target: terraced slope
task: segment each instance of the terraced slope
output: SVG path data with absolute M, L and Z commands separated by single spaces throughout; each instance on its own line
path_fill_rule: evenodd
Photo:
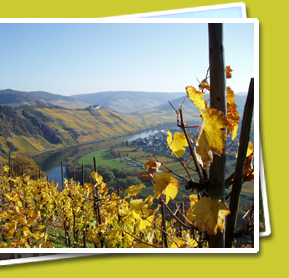
M 144 129 L 144 124 L 140 116 L 133 116 L 125 115 L 105 109 L 93 110 L 73 110 L 57 108 L 39 107 L 26 106 L 15 108 L 8 106 L 0 106 L 0 156 L 7 157 L 9 149 L 13 155 L 24 154 L 29 155 L 49 149 L 69 145 L 84 143 L 119 135 Z

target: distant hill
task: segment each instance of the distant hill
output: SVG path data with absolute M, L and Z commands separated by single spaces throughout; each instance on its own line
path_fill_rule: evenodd
M 235 94 L 235 102 L 237 105 L 237 109 L 239 113 L 240 114 L 242 115 L 244 111 L 244 107 L 246 102 L 247 94 L 248 93 L 237 93 L 239 94 Z
M 110 110 L 116 111 L 120 113 L 127 114 L 135 113 L 140 111 L 145 112 L 147 110 L 154 109 L 162 111 L 172 107 L 168 104 L 168 100 L 173 101 L 175 107 L 179 107 L 182 103 L 183 99 L 186 95 L 186 92 L 180 93 L 145 92 L 135 91 L 106 91 L 108 92 L 103 92 L 88 94 L 75 95 L 71 96 L 73 98 L 77 100 L 82 101 L 91 105 L 95 105 L 99 104 L 104 107 Z M 242 115 L 247 93 L 240 93 L 235 96 L 236 103 L 240 109 L 239 108 L 239 113 Z M 189 100 L 185 103 L 188 104 Z
M 177 116 L 172 106 L 177 110 L 179 109 L 184 100 L 185 96 L 175 99 L 169 99 L 164 103 L 156 107 L 136 113 L 142 116 L 144 122 L 148 123 L 161 124 L 170 122 L 171 123 L 177 123 Z M 182 107 L 184 117 L 184 121 L 191 124 L 195 123 L 196 124 L 201 122 L 200 118 L 196 117 L 200 115 L 200 113 L 198 109 L 192 102 L 188 97 L 184 103 Z M 237 109 L 240 116 L 242 116 L 247 95 L 243 94 L 235 94 L 235 101 L 237 105 Z M 207 100 L 209 99 L 209 94 L 206 94 L 204 99 Z M 170 100 L 172 107 L 169 103 L 168 100 Z
M 15 107 L 25 105 L 37 105 L 41 104 L 47 106 L 59 106 L 70 109 L 78 109 L 84 108 L 88 106 L 88 104 L 70 97 L 59 95 L 41 91 L 26 92 L 22 91 L 18 91 L 10 89 L 0 90 L 0 105 L 7 105 Z
M 152 108 L 164 103 L 169 99 L 174 99 L 182 97 L 180 96 L 185 96 L 186 92 L 180 93 L 170 93 L 150 92 L 128 91 L 106 91 L 108 92 L 103 92 L 88 94 L 75 95 L 71 96 L 77 100 L 80 100 L 86 103 L 93 105 L 99 104 L 104 107 L 110 110 L 116 111 L 124 114 L 128 114 Z

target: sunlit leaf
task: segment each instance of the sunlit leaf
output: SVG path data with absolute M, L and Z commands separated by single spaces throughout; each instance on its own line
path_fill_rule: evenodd
M 128 194 L 128 197 L 134 196 L 138 194 L 140 191 L 146 187 L 144 184 L 139 184 L 141 185 L 133 185 L 129 187 L 125 190 L 125 194 Z
M 205 89 L 209 91 L 210 91 L 210 86 L 208 82 L 208 79 L 204 79 L 199 85 L 199 89 L 201 90 Z
M 229 123 L 227 129 L 227 136 L 229 136 L 232 132 L 232 140 L 234 140 L 237 134 L 238 127 L 240 116 L 239 118 L 239 114 L 237 110 L 237 106 L 235 103 L 235 95 L 233 91 L 232 91 L 230 87 L 227 87 L 227 118 Z
M 195 88 L 191 86 L 187 86 L 186 89 L 187 95 L 196 106 L 197 107 L 200 109 L 205 109 L 205 101 L 203 99 L 205 94 L 202 92 L 198 91 L 197 92 Z
M 223 112 L 213 109 L 206 109 L 205 111 L 201 111 L 203 122 L 198 135 L 196 139 L 195 150 L 197 159 L 204 169 L 205 169 L 210 165 L 213 160 L 213 154 L 221 155 L 225 146 L 226 138 L 226 133 L 222 129 L 228 127 L 228 121 Z
M 254 152 L 253 147 L 254 147 L 252 142 L 249 142 L 247 151 L 245 164 L 244 175 L 243 177 L 244 181 L 254 181 L 254 166 L 253 162 Z
M 168 203 L 170 199 L 174 199 L 177 195 L 178 191 L 178 183 L 177 179 L 173 178 L 171 173 L 169 173 L 163 172 L 163 173 L 156 175 L 153 180 L 155 181 L 154 189 L 153 193 L 156 198 L 159 198 L 162 193 L 165 195 L 166 195 L 166 203 Z
M 143 171 L 136 174 L 139 175 L 145 181 L 154 177 L 157 172 L 158 172 L 161 165 L 161 163 L 157 161 L 150 160 L 149 162 L 148 162 L 144 165 L 147 170 L 148 168 L 148 171 Z
M 173 152 L 179 157 L 182 157 L 185 151 L 185 149 L 184 147 L 188 146 L 188 143 L 184 134 L 182 133 L 176 132 L 174 135 L 174 140 L 172 140 L 172 135 L 170 131 L 167 132 L 168 136 L 167 141 L 168 145 Z
M 154 218 L 154 215 L 152 215 L 150 216 L 145 219 L 140 219 L 139 227 L 140 231 L 143 231 L 148 227 L 153 225 L 149 222 L 152 222 Z
M 199 229 L 201 231 L 207 231 L 208 234 L 212 234 L 216 235 L 218 228 L 222 233 L 225 228 L 224 224 L 225 216 L 231 213 L 227 205 L 223 203 L 220 199 L 216 199 L 209 197 L 204 196 L 198 201 L 193 205 L 191 212 L 191 219 Z
M 143 199 L 133 199 L 135 200 L 131 200 L 130 203 L 130 208 L 133 210 L 138 211 L 146 204 L 143 201 Z
M 232 70 L 230 66 L 226 66 L 226 78 L 228 78 L 228 79 L 232 77 L 232 74 L 231 74 L 233 70 Z

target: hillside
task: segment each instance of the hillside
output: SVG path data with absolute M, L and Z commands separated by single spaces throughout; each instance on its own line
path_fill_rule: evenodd
M 119 113 L 110 111 L 106 109 L 92 110 L 72 110 L 56 108 L 50 108 L 46 107 L 38 108 L 26 105 L 22 107 L 0 106 L 0 157 L 7 157 L 9 150 L 15 155 L 20 154 L 33 154 L 44 150 L 63 146 L 88 142 L 108 137 L 144 129 L 144 125 L 140 116 L 133 116 L 123 115 Z
M 139 114 L 147 124 L 151 123 L 158 124 L 162 124 L 170 122 L 171 123 L 177 124 L 177 117 L 176 113 L 168 101 L 169 100 L 175 109 L 178 110 L 184 100 L 184 96 L 177 99 L 172 99 L 174 100 L 169 99 L 164 103 L 154 108 L 143 111 L 136 113 Z M 198 117 L 200 113 L 197 107 L 192 103 L 190 99 L 187 98 L 182 107 L 185 122 L 190 124 L 194 123 L 198 124 L 201 123 L 201 119 Z
M 7 157 L 9 150 L 14 154 L 31 154 L 57 147 L 89 142 L 108 137 L 163 125 L 171 124 L 176 126 L 177 122 L 177 115 L 167 100 L 170 100 L 173 106 L 178 110 L 184 99 L 185 95 L 174 100 L 175 94 L 165 94 L 161 98 L 156 97 L 160 102 L 162 98 L 166 98 L 163 103 L 153 108 L 144 111 L 136 112 L 132 115 L 126 115 L 106 109 L 106 108 L 86 110 L 76 110 L 52 107 L 43 105 L 31 106 L 27 105 L 19 106 L 20 103 L 50 103 L 55 100 L 54 95 L 43 92 L 25 93 L 17 92 L 13 91 L 16 98 L 10 101 L 10 105 L 0 105 L 0 157 Z M 187 98 L 183 105 L 183 112 L 185 122 L 190 125 L 201 125 L 200 114 L 198 110 L 188 98 Z M 243 107 L 246 99 L 246 95 L 236 95 L 236 102 L 241 115 L 243 112 Z M 2 90 L 1 103 L 8 103 L 7 93 L 13 93 L 9 90 L 5 90 L 5 95 Z M 132 105 L 131 99 L 134 99 L 135 95 L 122 100 Z M 149 103 L 150 98 L 147 96 L 147 102 L 139 100 L 138 103 Z M 146 93 L 142 93 L 142 99 L 146 97 Z M 12 107 L 11 103 L 13 100 L 16 106 Z M 63 97 L 63 102 L 67 97 Z M 207 95 L 205 99 L 210 98 Z M 61 98 L 59 98 L 58 103 L 60 102 Z
M 110 91 L 108 92 L 102 92 L 90 94 L 73 95 L 72 97 L 78 100 L 94 105 L 100 104 L 102 107 L 125 114 L 128 114 L 143 110 L 150 109 L 164 103 L 169 99 L 175 99 L 185 95 L 185 93 L 171 93 L 149 92 L 127 91 Z
M 26 105 L 45 105 L 50 107 L 53 106 L 60 106 L 69 109 L 75 109 L 80 108 L 78 109 L 84 108 L 88 106 L 88 104 L 70 97 L 63 96 L 41 91 L 29 92 L 18 91 L 10 89 L 0 90 L 0 105 L 9 105 L 15 107 Z
M 175 109 L 178 110 L 184 100 L 185 96 L 176 99 L 168 98 L 165 103 L 151 109 L 145 110 L 134 114 L 140 115 L 147 124 L 147 128 L 150 122 L 151 123 L 155 124 L 153 125 L 166 123 L 168 122 L 173 123 L 177 123 L 177 116 L 174 110 L 167 100 L 169 100 Z M 198 125 L 202 121 L 197 117 L 200 113 L 196 106 L 192 102 L 188 97 L 184 103 L 182 107 L 185 122 L 188 124 L 194 124 Z M 244 106 L 246 101 L 246 95 L 242 94 L 235 94 L 235 101 L 237 105 L 237 109 L 240 115 L 242 115 L 244 110 Z M 204 99 L 207 100 L 209 99 L 209 94 L 206 94 Z

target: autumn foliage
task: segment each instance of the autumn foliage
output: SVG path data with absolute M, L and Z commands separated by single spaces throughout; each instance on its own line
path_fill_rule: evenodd
M 229 86 L 227 90 L 227 116 L 223 113 L 210 107 L 208 100 L 204 100 L 206 90 L 211 90 L 207 77 L 199 85 L 199 90 L 192 86 L 186 87 L 187 98 L 194 103 L 199 110 L 202 121 L 198 134 L 195 138 L 187 132 L 188 128 L 183 122 L 179 125 L 182 130 L 173 135 L 168 130 L 167 145 L 173 156 L 177 159 L 188 174 L 188 178 L 184 178 L 166 167 L 165 163 L 160 162 L 155 155 L 155 160 L 148 161 L 145 165 L 145 170 L 137 174 L 145 181 L 150 180 L 153 186 L 150 190 L 150 194 L 145 198 L 139 198 L 139 194 L 148 187 L 143 184 L 131 186 L 124 191 L 123 196 L 116 192 L 110 192 L 102 176 L 95 172 L 91 174 L 92 183 L 81 184 L 73 180 L 65 180 L 62 191 L 57 191 L 58 185 L 45 180 L 30 176 L 24 173 L 14 177 L 9 177 L 9 167 L 5 166 L 0 176 L 0 232 L 1 236 L 0 247 L 5 248 L 53 248 L 52 235 L 48 226 L 57 221 L 63 226 L 66 247 L 123 248 L 203 248 L 210 247 L 208 237 L 226 229 L 225 217 L 230 214 L 229 206 L 220 199 L 208 194 L 206 172 L 213 161 L 213 156 L 222 154 L 225 147 L 227 137 L 231 135 L 235 139 L 240 117 L 237 111 L 233 92 Z M 254 154 L 253 145 L 251 142 L 248 149 L 244 176 L 244 180 L 253 180 L 254 174 L 253 158 Z M 188 190 L 186 206 L 180 209 L 181 204 L 177 204 L 177 208 L 172 208 L 171 201 L 175 199 L 182 185 Z M 192 168 L 187 166 L 188 158 L 193 162 L 200 177 L 199 181 L 193 179 L 191 174 Z M 190 148 L 190 154 L 185 163 L 179 159 L 184 156 L 186 148 Z M 230 67 L 226 67 L 227 78 L 231 78 L 232 71 Z M 167 210 L 170 215 L 170 220 L 162 213 L 163 208 Z M 166 171 L 160 170 L 161 166 L 165 167 Z M 222 129 L 227 128 L 227 133 Z

